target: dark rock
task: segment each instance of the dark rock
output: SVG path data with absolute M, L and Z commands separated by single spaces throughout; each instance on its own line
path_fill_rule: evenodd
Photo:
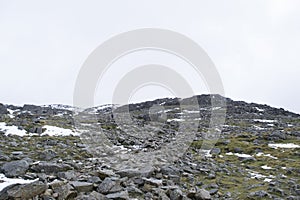
M 77 181 L 73 181 L 69 183 L 79 192 L 89 192 L 93 190 L 93 185 L 92 183 Z
M 33 165 L 31 168 L 33 171 L 41 173 L 47 173 L 45 174 L 52 173 L 56 173 L 70 170 L 74 169 L 69 165 L 68 164 L 54 163 L 41 162 L 36 165 Z
M 171 190 L 169 193 L 170 200 L 181 200 L 183 197 L 183 192 L 179 189 L 174 189 L 176 190 Z
M 38 181 L 31 183 L 22 185 L 18 184 L 12 185 L 5 188 L 0 192 L 0 198 L 1 200 L 20 199 L 29 199 L 33 198 L 38 195 L 42 194 L 47 188 L 47 184 L 44 183 L 39 181 Z
M 0 115 L 7 114 L 9 113 L 6 107 L 2 104 L 0 104 Z
M 51 160 L 57 156 L 57 153 L 54 151 L 50 149 L 48 149 L 44 151 L 40 154 L 40 159 L 44 161 L 48 161 Z
M 219 155 L 221 153 L 221 149 L 219 148 L 213 148 L 210 153 L 213 155 Z
M 195 199 L 198 200 L 209 200 L 211 199 L 211 195 L 210 194 L 207 190 L 203 189 L 200 189 L 195 195 Z
M 106 195 L 107 198 L 109 199 L 124 200 L 129 200 L 129 196 L 127 191 L 122 191 L 120 192 L 114 193 Z
M 270 195 L 270 194 L 263 190 L 258 191 L 252 192 L 249 194 L 249 197 L 257 197 L 262 198 L 271 196 Z
M 21 161 L 13 161 L 6 163 L 2 166 L 1 170 L 5 175 L 6 176 L 10 178 L 19 176 L 24 175 L 29 168 L 29 166 L 28 162 L 24 160 L 19 160 Z
M 108 200 L 108 198 L 106 196 L 95 191 L 94 191 L 89 194 L 85 194 L 87 195 L 82 194 L 76 197 L 75 200 Z
M 53 192 L 57 194 L 57 199 L 59 200 L 72 199 L 76 197 L 77 195 L 77 193 L 71 185 L 65 182 L 61 181 L 56 181 L 49 184 L 53 191 Z
M 110 193 L 117 192 L 121 191 L 123 189 L 120 185 L 120 180 L 115 180 L 111 178 L 107 178 L 109 177 L 105 178 L 103 182 L 98 186 L 97 190 L 99 193 L 106 194 Z

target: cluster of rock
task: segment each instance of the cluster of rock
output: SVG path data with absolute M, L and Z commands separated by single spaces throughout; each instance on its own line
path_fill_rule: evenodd
M 180 99 L 176 98 L 168 98 L 116 107 L 114 105 L 83 110 L 65 106 L 45 106 L 25 105 L 21 107 L 0 104 L 0 121 L 9 126 L 14 126 L 27 131 L 28 136 L 7 135 L 4 130 L 0 130 L 0 172 L 8 178 L 20 178 L 32 181 L 26 184 L 13 184 L 0 191 L 0 199 L 42 199 L 46 200 L 57 199 L 150 199 L 168 200 L 229 199 L 299 199 L 300 193 L 300 155 L 299 148 L 280 150 L 269 148 L 268 143 L 279 142 L 300 143 L 300 115 L 265 105 L 236 101 L 216 95 L 212 97 L 225 102 L 227 107 L 213 107 L 211 101 L 212 95 L 202 95 L 195 97 L 199 107 L 197 111 L 187 105 L 192 105 L 195 98 Z M 113 166 L 112 154 L 133 155 L 145 152 L 155 152 L 171 142 L 181 133 L 179 129 L 181 121 L 188 119 L 183 113 L 188 113 L 189 119 L 195 119 L 198 127 L 192 139 L 192 144 L 181 157 L 173 162 L 162 162 L 147 166 L 143 165 L 136 168 L 121 161 L 122 168 Z M 100 155 L 91 150 L 91 146 L 81 138 L 75 135 L 61 136 L 42 136 L 45 130 L 44 125 L 50 125 L 80 131 L 84 134 L 96 134 L 101 126 L 101 131 L 117 151 L 109 155 L 107 151 Z M 225 124 L 216 128 L 222 130 L 219 140 L 215 142 L 215 147 L 204 154 L 203 138 L 209 131 L 211 112 L 215 109 L 227 109 Z M 124 125 L 121 120 L 115 117 L 124 117 Z M 130 117 L 130 126 L 125 122 Z M 273 170 L 266 171 L 269 166 Z

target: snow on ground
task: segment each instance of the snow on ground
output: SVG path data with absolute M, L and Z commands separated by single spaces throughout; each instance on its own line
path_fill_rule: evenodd
M 265 109 L 261 109 L 257 107 L 255 107 L 259 112 L 263 112 L 264 110 Z
M 265 154 L 261 152 L 260 152 L 255 155 L 259 157 L 262 156 L 269 157 L 274 159 L 278 159 L 278 158 L 273 156 L 270 154 Z
M 273 120 L 261 119 L 254 119 L 255 122 L 268 123 L 272 123 L 277 122 L 277 120 Z
M 183 110 L 184 113 L 200 113 L 200 111 L 194 110 Z
M 168 119 L 167 122 L 176 121 L 180 122 L 181 121 L 186 121 L 183 119 L 173 118 L 175 119 Z
M 279 143 L 275 144 L 268 144 L 268 146 L 275 149 L 280 148 L 300 148 L 300 145 L 298 145 L 291 143 L 285 143 L 287 144 L 282 143 Z
M 0 191 L 1 191 L 6 187 L 13 184 L 26 184 L 31 183 L 38 180 L 39 179 L 33 180 L 28 180 L 13 178 L 9 178 L 5 177 L 5 175 L 4 174 L 0 174 Z
M 5 133 L 6 137 L 8 135 L 13 135 L 22 136 L 20 137 L 27 135 L 26 132 L 26 130 L 21 130 L 17 128 L 19 127 L 15 126 L 7 126 L 5 122 L 0 122 L 0 131 L 6 132 Z
M 14 111 L 15 110 L 7 109 L 8 113 L 9 112 L 8 116 L 11 118 L 12 118 L 16 117 L 13 115 Z
M 41 135 L 44 136 L 42 135 L 57 136 L 65 136 L 74 135 L 78 135 L 78 133 L 76 133 L 73 131 L 69 129 L 66 129 L 54 126 L 52 126 L 46 125 L 42 127 L 46 129 Z
M 257 130 L 264 130 L 266 129 L 255 125 L 252 126 Z
M 240 157 L 246 158 L 253 157 L 251 155 L 245 154 L 235 153 L 229 152 L 225 154 L 228 155 L 234 155 Z
M 260 167 L 263 169 L 268 170 L 273 169 L 273 168 L 266 165 Z

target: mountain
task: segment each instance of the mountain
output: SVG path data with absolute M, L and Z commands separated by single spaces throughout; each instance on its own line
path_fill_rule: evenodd
M 200 95 L 184 99 L 167 98 L 127 105 L 106 105 L 85 109 L 81 109 L 64 105 L 47 105 L 41 106 L 31 105 L 17 106 L 0 104 L 0 199 L 159 199 L 170 200 L 189 199 L 300 199 L 300 115 L 286 110 L 264 105 L 233 100 L 217 95 Z

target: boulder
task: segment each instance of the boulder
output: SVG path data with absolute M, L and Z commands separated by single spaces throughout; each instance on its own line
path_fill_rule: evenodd
M 13 161 L 6 163 L 2 166 L 1 170 L 5 175 L 5 176 L 10 178 L 19 176 L 24 175 L 29 168 L 29 165 L 27 161 L 23 160 L 18 160 L 20 161 Z

